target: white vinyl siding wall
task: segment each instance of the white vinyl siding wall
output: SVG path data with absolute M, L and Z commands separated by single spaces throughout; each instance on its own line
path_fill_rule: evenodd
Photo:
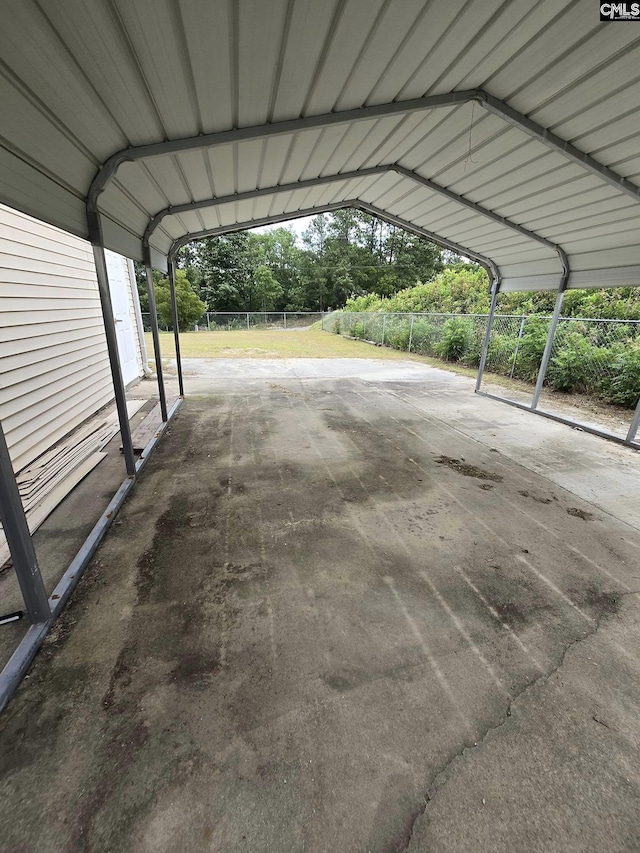
M 111 400 L 113 393 L 92 251 L 87 242 L 51 226 L 0 205 L 0 416 L 15 470 L 19 471 Z

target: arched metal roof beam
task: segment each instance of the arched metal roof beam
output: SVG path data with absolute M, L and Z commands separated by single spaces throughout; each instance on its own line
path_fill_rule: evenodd
M 243 141 L 267 138 L 273 136 L 323 128 L 333 125 L 356 122 L 459 105 L 475 101 L 488 111 L 529 135 L 619 190 L 640 202 L 640 187 L 519 112 L 493 96 L 481 90 L 469 90 L 336 112 L 279 122 L 224 131 L 128 148 L 115 153 L 105 162 L 96 175 L 87 193 L 87 213 L 90 235 L 97 234 L 96 219 L 98 208 L 98 198 L 115 175 L 120 165 L 126 162 L 134 162 L 146 158 Z
M 455 202 L 530 239 L 539 243 L 557 253 L 563 270 L 568 268 L 568 258 L 561 246 L 522 226 L 414 172 L 396 164 L 390 164 L 356 171 L 341 173 L 273 187 L 268 187 L 166 208 L 155 215 L 150 221 L 143 238 L 143 248 L 146 257 L 149 247 L 149 242 L 155 230 L 166 216 L 241 201 L 249 200 L 270 195 L 315 187 L 373 176 L 381 175 L 392 172 L 415 182 L 438 194 L 442 195 Z M 469 250 L 464 251 L 468 256 Z
M 261 218 L 214 228 L 188 234 L 173 241 L 168 253 L 168 261 L 173 263 L 177 251 L 189 242 L 207 237 L 218 236 L 271 224 L 333 211 L 350 208 L 361 210 L 427 239 L 440 246 L 472 259 L 485 268 L 492 281 L 499 287 L 501 278 L 498 266 L 489 258 L 414 224 L 392 215 L 374 206 L 356 199 L 352 199 L 300 210 L 293 213 L 277 214 Z

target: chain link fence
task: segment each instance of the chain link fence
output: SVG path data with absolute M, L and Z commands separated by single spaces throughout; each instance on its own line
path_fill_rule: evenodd
M 206 312 L 193 326 L 193 331 L 222 331 L 260 329 L 266 330 L 270 329 L 291 330 L 307 328 L 317 322 L 322 321 L 323 312 Z M 151 330 L 149 313 L 142 313 L 143 326 L 145 331 Z M 169 331 L 168 327 L 158 318 L 159 328 L 164 331 Z
M 610 403 L 633 409 L 640 396 L 640 321 L 629 321 L 582 318 L 560 318 L 544 383 L 547 387 L 557 391 L 588 394 Z M 346 336 L 473 367 L 479 366 L 488 315 L 370 313 L 341 311 L 324 315 L 323 329 Z M 490 336 L 485 371 L 532 384 L 536 382 L 550 326 L 550 317 L 539 315 L 506 315 L 496 314 Z
M 343 312 L 333 312 L 324 316 L 323 329 L 346 336 L 406 351 L 451 361 L 457 361 L 472 367 L 479 365 L 483 340 L 487 322 L 487 315 L 426 314 Z

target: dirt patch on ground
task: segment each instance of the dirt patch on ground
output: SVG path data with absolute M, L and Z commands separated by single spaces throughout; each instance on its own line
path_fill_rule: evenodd
M 594 517 L 592 513 L 576 507 L 567 508 L 567 513 L 572 516 L 579 518 L 585 521 L 592 520 Z
M 545 504 L 549 504 L 558 499 L 554 496 L 551 498 L 547 497 L 543 497 L 537 496 L 525 490 L 519 490 L 517 493 L 526 498 L 530 498 L 538 503 Z
M 473 465 L 467 463 L 462 459 L 453 458 L 442 455 L 435 460 L 437 464 L 444 465 L 459 473 L 469 477 L 496 482 L 502 482 L 503 476 L 485 470 Z

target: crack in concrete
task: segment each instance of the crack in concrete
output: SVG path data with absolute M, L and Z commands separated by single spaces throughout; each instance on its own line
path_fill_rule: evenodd
M 461 749 L 457 750 L 435 774 L 426 792 L 424 804 L 412 820 L 407 836 L 407 841 L 402 853 L 410 848 L 416 825 L 422 816 L 426 814 L 428 807 L 434 799 L 444 788 L 448 779 L 448 772 L 456 762 L 464 759 L 484 745 L 488 737 L 497 730 L 504 726 L 511 716 L 514 704 L 540 683 L 545 683 L 563 667 L 567 656 L 573 647 L 595 636 L 603 622 L 617 614 L 606 612 L 602 612 L 591 629 L 584 632 L 582 636 L 577 637 L 565 646 L 557 664 L 548 672 L 540 675 L 528 684 L 509 701 L 505 713 L 495 724 L 488 726 L 480 738 L 471 745 L 464 745 Z M 638 591 L 615 592 L 622 598 L 632 595 L 639 595 Z

